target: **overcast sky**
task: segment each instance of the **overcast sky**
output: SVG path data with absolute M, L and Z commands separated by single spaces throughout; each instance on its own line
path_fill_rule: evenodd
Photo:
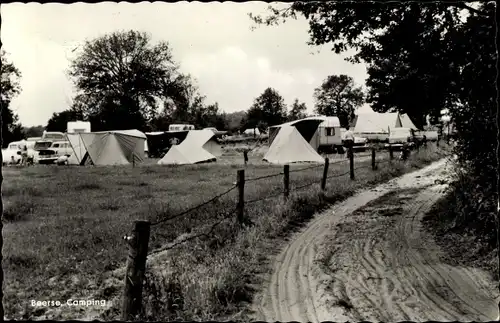
M 175 61 L 179 62 L 183 71 L 195 77 L 201 93 L 207 96 L 207 103 L 217 102 L 223 111 L 230 112 L 248 109 L 256 98 L 269 86 L 274 88 L 284 97 L 287 104 L 291 104 L 295 98 L 306 103 L 310 112 L 313 108 L 313 92 L 329 74 L 346 74 L 352 76 L 357 84 L 363 85 L 367 76 L 365 65 L 354 65 L 344 61 L 342 56 L 336 55 L 327 47 L 322 48 L 308 46 L 308 26 L 305 20 L 291 21 L 277 27 L 259 27 L 253 31 L 249 28 L 254 24 L 248 17 L 247 13 L 263 13 L 269 4 L 262 2 L 186 3 L 145 3 L 137 4 L 104 2 L 99 4 L 7 4 L 1 6 L 2 21 L 1 38 L 8 57 L 22 73 L 22 93 L 11 103 L 11 108 L 18 114 L 23 126 L 44 125 L 53 113 L 67 109 L 74 93 L 72 83 L 65 74 L 75 46 L 85 41 L 113 31 L 133 29 L 150 33 L 154 42 L 164 40 L 170 43 Z

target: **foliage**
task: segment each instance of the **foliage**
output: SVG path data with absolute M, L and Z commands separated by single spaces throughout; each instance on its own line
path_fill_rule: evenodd
M 347 75 L 331 75 L 326 78 L 320 87 L 316 88 L 314 95 L 316 102 L 315 110 L 319 114 L 330 116 L 337 116 L 339 119 L 342 127 L 346 127 L 353 118 L 355 110 L 364 103 L 364 95 L 361 87 L 356 87 L 353 78 Z
M 457 130 L 457 138 L 455 151 L 459 164 L 465 171 L 473 185 L 467 188 L 467 195 L 462 194 L 460 207 L 467 210 L 469 225 L 485 225 L 489 223 L 484 216 L 475 216 L 484 211 L 475 201 L 497 201 L 497 158 L 498 126 L 496 106 L 497 96 L 496 82 L 497 72 L 495 66 L 498 56 L 495 46 L 496 16 L 496 4 L 492 2 L 471 4 L 463 2 L 416 2 L 408 3 L 387 1 L 377 2 L 313 2 L 297 1 L 281 9 L 271 8 L 271 14 L 266 18 L 250 16 L 256 23 L 271 25 L 302 15 L 309 21 L 310 44 L 317 45 L 330 44 L 335 53 L 341 53 L 351 49 L 356 53 L 347 59 L 352 62 L 364 62 L 368 65 L 367 100 L 375 111 L 383 112 L 396 110 L 408 114 L 417 127 L 423 124 L 427 114 L 435 124 L 442 109 L 448 108 Z M 464 193 L 465 186 L 456 186 L 456 194 Z M 496 215 L 492 212 L 489 220 Z
M 46 131 L 50 131 L 65 132 L 67 131 L 67 123 L 71 121 L 83 120 L 82 114 L 80 112 L 73 109 L 69 109 L 58 113 L 53 113 L 52 117 L 49 119 L 46 127 Z
M 14 64 L 7 59 L 7 53 L 2 49 L 0 53 L 1 61 L 0 71 L 1 75 L 0 100 L 1 116 L 2 148 L 6 147 L 10 142 L 20 140 L 23 138 L 22 128 L 17 115 L 11 110 L 9 106 L 13 98 L 20 93 L 21 89 L 19 83 L 21 75 L 20 71 L 14 66 Z
M 79 93 L 75 99 L 77 105 L 83 110 L 85 117 L 89 119 L 96 130 L 123 129 L 135 128 L 144 130 L 147 123 L 156 115 L 159 98 L 172 96 L 177 97 L 176 89 L 178 76 L 178 67 L 173 61 L 169 44 L 163 41 L 152 46 L 149 34 L 130 30 L 126 32 L 114 32 L 86 42 L 80 55 L 72 62 L 69 72 Z
M 245 127 L 247 129 L 252 129 L 258 127 L 260 130 L 264 130 L 269 126 L 280 124 L 287 120 L 287 109 L 282 96 L 273 88 L 267 88 L 261 95 L 254 100 L 254 103 L 247 112 L 247 117 Z
M 288 115 L 287 121 L 291 121 L 298 120 L 302 119 L 306 117 L 307 106 L 304 102 L 300 103 L 299 103 L 298 99 L 295 99 L 289 112 Z
M 246 112 L 244 111 L 236 111 L 238 112 L 228 113 L 225 116 L 225 117 L 227 125 L 229 131 L 233 132 L 239 130 L 246 124 Z
M 330 44 L 334 53 L 341 53 L 351 49 L 355 50 L 355 54 L 347 58 L 350 62 L 365 62 L 368 66 L 368 76 L 367 83 L 368 91 L 367 102 L 371 103 L 375 111 L 383 112 L 398 110 L 409 115 L 417 126 L 421 126 L 425 120 L 425 116 L 429 114 L 435 119 L 443 107 L 451 105 L 454 100 L 459 79 L 460 53 L 453 50 L 459 34 L 458 27 L 463 24 L 460 15 L 466 12 L 485 20 L 487 15 L 484 8 L 475 9 L 466 3 L 434 2 L 424 3 L 416 2 L 409 4 L 401 2 L 371 2 L 367 3 L 331 1 L 327 2 L 315 2 L 296 1 L 282 9 L 271 8 L 271 15 L 265 18 L 249 14 L 256 23 L 273 25 L 301 14 L 309 21 L 310 45 Z M 491 20 L 485 23 L 491 24 Z
M 30 137 L 41 137 L 45 128 L 45 127 L 41 125 L 37 125 L 39 126 L 25 127 L 23 128 L 23 132 L 25 137 L 29 138 Z

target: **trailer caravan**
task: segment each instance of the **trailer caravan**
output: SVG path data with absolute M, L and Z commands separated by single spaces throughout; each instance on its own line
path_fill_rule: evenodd
M 67 123 L 67 133 L 76 133 L 87 132 L 91 132 L 91 124 L 90 122 L 80 121 L 71 121 Z

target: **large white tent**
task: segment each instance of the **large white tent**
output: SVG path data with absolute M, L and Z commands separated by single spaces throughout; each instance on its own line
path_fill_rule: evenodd
M 178 165 L 189 164 L 194 164 L 203 162 L 214 161 L 220 156 L 222 155 L 222 148 L 216 140 L 216 137 L 213 131 L 208 129 L 204 129 L 202 130 L 190 130 L 183 142 L 178 145 L 173 145 L 164 157 L 158 161 L 158 164 L 174 164 Z
M 400 117 L 401 123 L 403 128 L 408 128 L 412 129 L 417 130 L 417 128 L 414 124 L 410 118 L 407 114 L 401 114 Z
M 354 131 L 357 134 L 361 134 L 364 138 L 371 134 L 377 135 L 378 134 L 388 134 L 390 128 L 402 127 L 402 123 L 398 112 L 390 113 L 383 113 L 372 112 L 368 113 L 362 113 L 358 114 L 356 123 Z
M 142 162 L 144 158 L 144 148 L 146 137 L 144 133 L 134 129 L 135 130 L 128 130 L 79 133 L 68 134 L 68 139 L 73 147 L 73 153 L 68 160 L 68 164 L 81 164 L 85 163 L 88 157 L 94 165 L 126 165 L 133 162 L 136 163 Z
M 324 160 L 304 138 L 299 132 L 296 127 L 289 125 L 282 125 L 278 133 L 274 139 L 268 151 L 262 160 L 275 164 L 286 164 L 300 162 L 311 162 L 324 163 Z

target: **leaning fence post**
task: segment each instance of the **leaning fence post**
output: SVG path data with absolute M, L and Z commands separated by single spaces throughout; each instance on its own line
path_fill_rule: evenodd
M 146 263 L 150 233 L 150 221 L 135 221 L 131 237 L 126 237 L 129 246 L 125 280 L 124 298 L 122 312 L 122 320 L 127 321 L 134 320 L 141 310 L 142 304 L 142 290 L 145 273 Z
M 244 222 L 244 195 L 245 175 L 245 171 L 243 170 L 238 170 L 237 173 L 237 182 L 239 195 L 238 196 L 238 203 L 237 207 L 238 211 L 237 213 L 238 221 L 242 226 Z
M 284 165 L 284 195 L 285 199 L 288 199 L 290 190 L 289 187 L 289 165 Z
M 350 179 L 353 180 L 355 179 L 354 172 L 354 159 L 353 148 L 351 147 L 349 147 L 349 151 L 350 167 Z
M 371 152 L 371 158 L 372 170 L 375 170 L 376 169 L 376 165 L 375 161 L 376 159 L 376 155 L 375 148 L 372 147 Z
M 329 159 L 327 156 L 325 159 L 324 169 L 322 178 L 321 183 L 321 190 L 324 191 L 326 187 L 326 182 L 328 174 L 329 160 Z

